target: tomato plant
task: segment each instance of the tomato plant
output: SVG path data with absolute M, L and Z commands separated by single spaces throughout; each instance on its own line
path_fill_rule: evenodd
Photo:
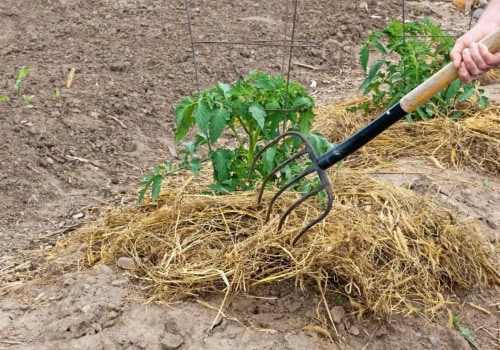
M 145 175 L 139 200 L 141 200 L 148 188 L 152 187 L 152 199 L 156 198 L 160 190 L 161 182 L 165 176 L 182 169 L 190 169 L 195 175 L 202 167 L 202 162 L 211 161 L 214 181 L 210 186 L 213 191 L 220 193 L 251 189 L 254 181 L 266 176 L 289 155 L 298 151 L 302 145 L 298 140 L 291 138 L 287 139 L 266 151 L 250 176 L 251 180 L 248 184 L 248 172 L 256 154 L 266 144 L 283 132 L 291 130 L 299 131 L 309 139 L 318 153 L 323 153 L 331 146 L 320 133 L 312 131 L 312 123 L 314 119 L 314 101 L 301 86 L 293 82 L 288 82 L 280 76 L 274 77 L 262 72 L 252 72 L 246 77 L 237 79 L 233 84 L 218 83 L 211 88 L 198 92 L 194 96 L 185 98 L 177 104 L 174 112 L 176 125 L 175 142 L 180 142 L 186 139 L 191 131 L 195 131 L 194 140 L 183 143 L 185 149 L 181 152 L 183 156 L 179 163 L 175 164 L 170 161 L 164 164 L 156 166 L 153 173 Z M 275 180 L 282 184 L 301 172 L 303 168 L 300 164 L 294 163 L 282 170 Z M 234 147 L 222 147 L 217 144 L 223 135 L 234 140 Z M 207 157 L 203 159 L 196 154 L 202 145 L 208 148 Z
M 418 85 L 438 71 L 441 67 L 450 62 L 449 53 L 454 44 L 454 38 L 441 30 L 440 26 L 425 18 L 420 22 L 407 22 L 403 24 L 394 18 L 382 31 L 374 30 L 362 43 L 362 48 L 360 52 L 360 63 L 362 68 L 367 74 L 360 87 L 364 95 L 371 95 L 371 103 L 359 107 L 368 109 L 370 105 L 378 107 L 391 106 Z M 438 112 L 458 119 L 462 114 L 458 103 L 474 98 L 481 108 L 489 104 L 488 100 L 476 83 L 465 84 L 458 79 L 451 84 L 433 97 L 428 103 L 418 108 L 416 112 L 409 114 L 407 120 L 425 119 L 434 117 Z M 372 51 L 378 52 L 382 57 L 376 60 L 368 67 L 369 58 Z

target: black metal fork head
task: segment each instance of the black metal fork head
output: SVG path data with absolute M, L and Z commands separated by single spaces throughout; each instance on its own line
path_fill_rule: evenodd
M 325 191 L 327 198 L 327 203 L 323 212 L 299 231 L 294 237 L 291 245 L 295 245 L 305 232 L 325 218 L 331 210 L 333 201 L 333 194 L 330 182 L 325 170 L 318 167 L 318 158 L 309 140 L 301 133 L 294 131 L 290 131 L 280 135 L 262 148 L 255 157 L 251 166 L 249 177 L 250 178 L 257 162 L 264 152 L 284 139 L 288 137 L 298 137 L 302 142 L 304 146 L 300 151 L 292 155 L 280 164 L 269 173 L 264 180 L 259 192 L 258 199 L 260 205 L 266 185 L 269 181 L 273 177 L 286 166 L 302 157 L 308 157 L 312 164 L 301 173 L 289 181 L 281 188 L 277 192 L 271 199 L 266 212 L 266 223 L 269 219 L 274 203 L 281 194 L 292 186 L 299 183 L 303 179 L 310 174 L 316 173 L 320 181 L 319 185 L 309 192 L 305 194 L 290 206 L 281 217 L 278 226 L 279 231 L 290 213 L 309 198 L 313 197 L 321 191 Z

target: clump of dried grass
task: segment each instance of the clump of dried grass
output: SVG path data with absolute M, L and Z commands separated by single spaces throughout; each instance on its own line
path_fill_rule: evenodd
M 453 121 L 444 116 L 424 121 L 409 123 L 403 121 L 395 124 L 349 158 L 345 165 L 354 167 L 382 164 L 399 157 L 418 156 L 433 156 L 441 163 L 447 163 L 457 167 L 469 166 L 496 174 L 500 174 L 500 105 L 494 104 L 482 111 L 471 105 L 464 105 L 464 117 L 457 121 Z M 373 111 L 367 114 L 362 111 L 352 112 L 347 112 L 346 108 L 359 104 L 362 100 L 353 100 L 338 104 L 317 108 L 315 127 L 319 130 L 332 142 L 340 142 L 348 137 L 378 115 L 379 111 Z
M 130 272 L 140 283 L 146 298 L 152 301 L 171 301 L 207 293 L 223 293 L 227 295 L 250 291 L 255 285 L 291 279 L 304 288 L 315 280 L 322 294 L 333 291 L 347 296 L 355 313 L 360 317 L 368 312 L 380 317 L 395 312 L 412 312 L 418 309 L 433 313 L 445 306 L 447 297 L 457 288 L 473 289 L 485 284 L 500 284 L 500 277 L 493 262 L 494 253 L 489 250 L 475 226 L 457 222 L 451 213 L 425 198 L 405 189 L 377 182 L 368 176 L 358 165 L 382 164 L 399 156 L 429 155 L 458 166 L 470 165 L 498 173 L 500 169 L 499 154 L 500 122 L 497 105 L 481 112 L 471 111 L 462 121 L 454 122 L 441 118 L 412 124 L 398 123 L 367 145 L 349 160 L 341 170 L 330 172 L 336 199 L 330 215 L 320 224 L 312 228 L 294 248 L 289 243 L 298 229 L 317 216 L 322 209 L 320 203 L 310 202 L 294 211 L 282 232 L 276 230 L 279 217 L 298 197 L 293 193 L 285 193 L 276 204 L 276 214 L 269 223 L 263 222 L 266 206 L 256 206 L 256 193 L 240 193 L 222 196 L 201 193 L 199 188 L 172 183 L 171 190 L 162 194 L 158 202 L 127 208 L 111 210 L 93 225 L 76 231 L 75 238 L 89 243 L 87 261 L 89 265 L 114 263 L 122 256 L 132 257 L 135 267 Z M 344 110 L 358 101 L 351 101 L 340 105 L 318 108 L 316 127 L 332 141 L 340 142 L 365 124 L 373 117 L 359 113 L 348 113 Z M 264 204 L 270 199 L 266 194 Z
M 354 311 L 360 316 L 367 312 L 380 316 L 386 316 L 393 312 L 411 312 L 418 308 L 432 312 L 444 307 L 447 292 L 457 287 L 471 289 L 483 284 L 500 282 L 499 276 L 491 262 L 492 257 L 474 227 L 455 222 L 450 213 L 409 190 L 377 182 L 359 170 L 345 168 L 340 172 L 332 172 L 331 177 L 336 196 L 333 209 L 325 221 L 311 229 L 294 248 L 289 243 L 296 231 L 322 210 L 320 203 L 310 202 L 294 211 L 282 232 L 276 231 L 279 215 L 297 198 L 295 193 L 285 193 L 276 204 L 276 215 L 267 223 L 263 222 L 265 206 L 256 206 L 256 193 L 241 193 L 222 196 L 203 194 L 193 188 L 163 192 L 158 202 L 128 208 L 112 210 L 92 226 L 78 230 L 74 237 L 89 243 L 88 260 L 89 265 L 114 263 L 122 256 L 132 257 L 136 266 L 131 272 L 141 283 L 142 289 L 151 301 L 171 301 L 212 292 L 231 294 L 250 291 L 254 285 L 288 279 L 294 279 L 299 285 L 308 280 L 317 280 L 322 292 L 334 290 L 348 296 Z M 264 204 L 270 199 L 266 194 Z
M 481 85 L 488 85 L 498 83 L 500 82 L 500 68 L 497 68 L 490 70 L 486 73 L 480 76 L 476 79 Z

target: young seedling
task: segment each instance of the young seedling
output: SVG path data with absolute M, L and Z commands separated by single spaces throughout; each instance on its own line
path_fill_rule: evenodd
M 58 100 L 62 97 L 61 96 L 60 89 L 57 87 L 56 86 L 55 93 L 55 99 Z
M 459 331 L 461 335 L 469 341 L 473 342 L 475 341 L 475 337 L 473 333 L 469 328 L 465 327 L 460 324 L 460 320 L 458 316 L 454 316 L 453 319 L 453 326 Z
M 0 96 L 0 103 L 9 101 L 9 97 L 6 95 L 2 95 L 4 96 Z
M 14 87 L 17 95 L 18 94 L 19 95 L 21 87 L 22 82 L 26 75 L 32 71 L 33 69 L 33 67 L 29 66 L 21 66 L 21 67 L 18 73 L 18 77 L 17 78 Z
M 31 101 L 34 96 L 32 95 L 23 95 L 22 97 L 23 99 L 25 108 L 29 109 L 33 108 L 33 104 L 32 106 Z
M 490 187 L 490 183 L 489 179 L 485 178 L 484 180 L 483 178 L 483 183 L 484 187 L 488 188 Z

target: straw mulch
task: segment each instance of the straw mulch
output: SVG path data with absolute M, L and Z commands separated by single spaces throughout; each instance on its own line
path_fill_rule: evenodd
M 474 289 L 486 284 L 499 284 L 500 278 L 493 263 L 493 254 L 473 226 L 457 223 L 449 212 L 408 190 L 376 182 L 362 171 L 345 168 L 338 172 L 331 172 L 331 178 L 336 197 L 332 211 L 325 221 L 314 227 L 293 247 L 289 243 L 297 230 L 320 213 L 322 205 L 311 201 L 295 210 L 281 232 L 277 232 L 277 222 L 281 213 L 297 199 L 297 194 L 286 192 L 275 205 L 274 215 L 268 224 L 264 222 L 265 205 L 256 206 L 256 194 L 247 192 L 221 196 L 200 193 L 196 188 L 188 186 L 179 190 L 171 190 L 162 194 L 158 202 L 128 208 L 111 210 L 93 225 L 77 231 L 74 238 L 90 243 L 86 262 L 91 265 L 115 263 L 122 256 L 131 257 L 135 263 L 129 274 L 137 278 L 148 301 L 167 302 L 210 293 L 224 293 L 228 296 L 243 292 L 250 292 L 255 285 L 291 279 L 303 287 L 315 281 L 327 301 L 333 291 L 349 298 L 354 313 L 360 317 L 367 314 L 385 316 L 395 312 L 425 311 L 432 313 L 444 307 L 448 296 L 456 288 Z M 263 201 L 267 204 L 272 193 L 268 192 Z
M 480 85 L 484 86 L 492 84 L 495 84 L 500 82 L 500 68 L 496 68 L 490 70 L 486 73 L 476 79 L 480 84 Z
M 292 212 L 283 230 L 278 233 L 277 226 L 280 216 L 299 196 L 293 192 L 284 193 L 276 203 L 271 220 L 264 223 L 266 205 L 274 191 L 266 192 L 262 205 L 256 205 L 257 193 L 249 192 L 218 196 L 201 192 L 207 187 L 184 182 L 181 177 L 169 179 L 162 187 L 171 189 L 162 194 L 157 202 L 117 209 L 109 209 L 100 220 L 75 232 L 72 239 L 89 243 L 85 259 L 87 265 L 116 263 L 121 257 L 130 257 L 133 262 L 129 272 L 148 301 L 168 302 L 220 292 L 227 297 L 240 293 L 252 292 L 254 287 L 264 283 L 292 280 L 303 289 L 315 284 L 325 303 L 324 310 L 328 311 L 334 295 L 341 294 L 348 298 L 354 314 L 360 317 L 367 314 L 384 317 L 396 312 L 426 312 L 432 315 L 446 306 L 456 290 L 471 290 L 486 285 L 499 285 L 498 256 L 473 224 L 456 221 L 452 213 L 425 197 L 406 189 L 375 181 L 364 168 L 368 165 L 379 165 L 399 156 L 428 155 L 457 166 L 469 165 L 495 173 L 500 172 L 500 107 L 494 105 L 481 113 L 473 112 L 457 123 L 442 118 L 416 123 L 399 122 L 348 159 L 345 166 L 329 171 L 336 198 L 331 212 L 324 221 L 313 227 L 294 247 L 289 243 L 298 230 L 322 212 L 321 202 L 309 201 Z M 361 112 L 347 113 L 345 108 L 358 102 L 352 101 L 339 105 L 318 108 L 316 128 L 333 141 L 342 141 L 372 118 Z
M 457 121 L 453 121 L 445 116 L 433 119 L 411 123 L 402 121 L 392 126 L 353 155 L 343 165 L 355 167 L 384 164 L 399 157 L 420 156 L 431 156 L 438 160 L 440 164 L 447 164 L 457 167 L 470 166 L 478 170 L 489 172 L 495 174 L 500 174 L 500 105 L 493 104 L 484 110 L 479 110 L 476 106 L 469 104 L 463 104 L 464 117 Z M 367 114 L 362 111 L 349 112 L 345 109 L 358 104 L 364 100 L 354 100 L 338 104 L 317 108 L 315 128 L 323 134 L 332 142 L 337 143 L 342 141 L 358 130 L 379 114 L 382 111 L 373 111 Z

